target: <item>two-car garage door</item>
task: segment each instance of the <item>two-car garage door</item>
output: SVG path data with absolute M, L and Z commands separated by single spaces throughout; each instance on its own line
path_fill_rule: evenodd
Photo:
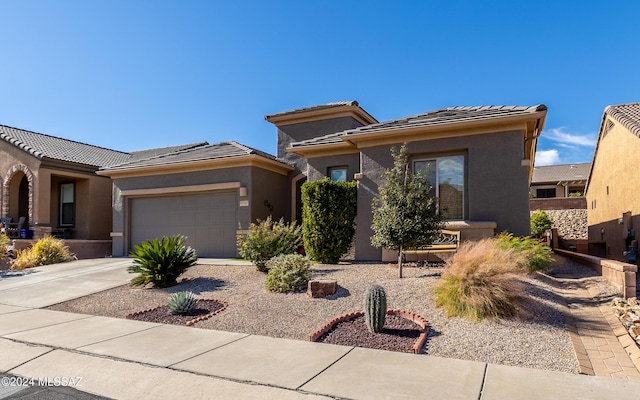
M 134 198 L 130 199 L 130 227 L 131 237 L 130 248 L 146 240 L 179 234 L 187 236 L 187 244 L 196 249 L 198 257 L 236 257 L 236 231 L 238 227 L 238 205 L 237 192 L 232 192 L 223 192 Z

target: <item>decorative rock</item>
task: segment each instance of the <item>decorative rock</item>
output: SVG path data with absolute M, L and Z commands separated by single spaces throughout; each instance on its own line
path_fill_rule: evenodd
M 640 325 L 634 325 L 629 328 L 629 334 L 634 338 L 638 338 L 636 337 L 640 336 Z
M 310 280 L 308 283 L 308 287 L 307 294 L 313 298 L 319 298 L 334 294 L 336 293 L 337 287 L 337 280 Z

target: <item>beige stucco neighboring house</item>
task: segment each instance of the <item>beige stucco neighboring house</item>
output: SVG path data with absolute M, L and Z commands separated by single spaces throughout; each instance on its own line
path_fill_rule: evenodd
M 640 227 L 640 198 L 638 190 L 638 182 L 640 182 L 640 167 L 638 162 L 640 151 L 640 103 L 631 103 L 605 107 L 602 119 L 592 167 L 586 189 L 589 232 L 589 240 L 591 244 L 600 244 L 606 257 L 623 261 L 627 259 L 624 254 L 637 238 Z
M 110 201 L 111 185 L 110 179 L 94 174 L 100 167 L 123 162 L 130 157 L 130 154 L 16 128 L 0 125 L 0 169 L 2 189 L 0 193 L 1 216 L 11 218 L 15 223 L 23 216 L 26 221 L 24 228 L 28 227 L 36 231 L 36 235 L 49 233 L 53 230 L 61 230 L 70 239 L 108 240 L 111 229 Z
M 351 101 L 304 108 L 265 116 L 266 120 L 277 125 L 279 142 L 279 156 L 289 158 L 297 168 L 291 173 L 291 215 L 295 216 L 299 203 L 298 183 L 307 180 L 313 181 L 326 177 L 358 181 L 358 211 L 356 221 L 355 260 L 395 260 L 394 254 L 371 247 L 372 202 L 383 179 L 383 172 L 394 165 L 390 150 L 407 142 L 413 168 L 430 171 L 429 177 L 442 210 L 446 210 L 447 228 L 461 231 L 462 240 L 491 236 L 496 232 L 509 231 L 517 235 L 529 235 L 529 189 L 537 140 L 543 128 L 547 110 L 547 106 L 490 106 L 446 108 L 379 123 L 355 102 Z

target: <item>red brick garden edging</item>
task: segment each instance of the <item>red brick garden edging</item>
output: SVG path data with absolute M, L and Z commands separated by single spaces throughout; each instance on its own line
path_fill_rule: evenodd
M 429 331 L 429 326 L 427 320 L 417 314 L 399 310 L 388 310 L 387 315 L 397 316 L 402 317 L 415 323 L 421 327 L 421 332 L 414 345 L 411 350 L 411 353 L 418 354 L 425 342 Z M 324 334 L 333 328 L 336 324 L 363 316 L 364 316 L 364 312 L 360 311 L 361 312 L 354 312 L 345 314 L 335 318 L 325 324 L 320 328 L 310 334 L 310 341 L 315 342 Z

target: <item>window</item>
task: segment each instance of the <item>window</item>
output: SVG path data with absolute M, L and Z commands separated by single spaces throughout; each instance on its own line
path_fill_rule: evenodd
M 556 189 L 554 188 L 547 188 L 545 189 L 537 189 L 536 192 L 536 197 L 539 198 L 555 198 L 556 196 Z
M 60 217 L 59 215 L 60 226 L 74 226 L 75 222 L 75 183 L 64 183 L 60 185 Z
M 464 219 L 464 156 L 453 156 L 449 157 L 443 157 L 414 161 L 414 173 L 425 173 L 428 180 L 432 187 L 432 192 L 439 200 L 439 210 L 446 219 Z
M 329 176 L 332 181 L 339 181 L 346 182 L 347 180 L 347 167 L 330 167 L 329 170 Z

